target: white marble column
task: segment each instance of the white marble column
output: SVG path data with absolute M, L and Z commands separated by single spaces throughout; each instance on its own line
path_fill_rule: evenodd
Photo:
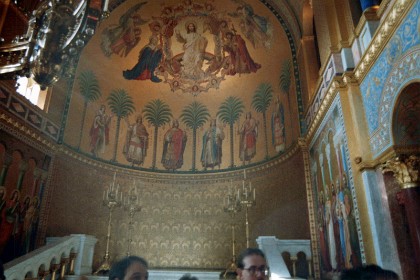
M 371 169 L 366 169 L 362 171 L 363 184 L 365 188 L 366 200 L 370 223 L 370 229 L 372 234 L 376 263 L 385 269 L 391 269 L 400 275 L 401 275 L 401 266 L 398 254 L 396 242 L 389 209 L 388 198 L 385 188 L 383 178 L 379 171 Z

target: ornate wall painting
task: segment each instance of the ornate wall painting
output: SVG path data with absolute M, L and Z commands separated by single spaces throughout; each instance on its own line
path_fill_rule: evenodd
M 0 146 L 0 167 L 3 171 L 0 177 L 0 258 L 5 262 L 21 256 L 33 250 L 35 246 L 38 233 L 38 226 L 40 218 L 40 210 L 42 199 L 43 199 L 47 173 L 49 168 L 50 156 L 29 146 L 20 140 L 18 140 L 4 131 L 0 131 L 2 136 Z
M 339 97 L 337 97 L 326 116 L 318 131 L 310 144 L 311 174 L 317 215 L 316 218 L 321 266 L 321 270 L 323 274 L 333 271 L 338 271 L 360 265 L 365 262 L 358 210 L 348 152 L 347 143 L 347 137 L 345 133 L 344 124 Z
M 155 83 L 164 82 L 168 84 L 173 92 L 178 90 L 196 95 L 207 91 L 211 88 L 219 88 L 220 83 L 224 80 L 226 75 L 233 75 L 257 72 L 261 65 L 254 61 L 248 50 L 247 43 L 238 31 L 241 30 L 254 48 L 261 47 L 269 48 L 271 44 L 272 30 L 271 23 L 267 18 L 254 13 L 252 6 L 239 0 L 235 11 L 226 13 L 220 10 L 211 2 L 203 2 L 184 1 L 171 5 L 161 5 L 160 14 L 152 16 L 146 28 L 151 32 L 148 42 L 140 51 L 138 60 L 133 68 L 122 71 L 124 78 L 128 80 L 150 80 Z M 103 32 L 102 46 L 105 55 L 118 54 L 125 57 L 138 42 L 142 31 L 141 26 L 149 21 L 141 18 L 141 6 L 148 2 L 143 2 L 133 6 L 121 16 L 117 26 L 106 28 Z M 235 27 L 232 18 L 239 18 L 239 26 Z M 181 45 L 182 49 L 177 48 L 176 44 Z M 211 36 L 204 36 L 207 32 Z
M 420 41 L 419 32 L 420 21 L 419 17 L 420 9 L 420 3 L 416 2 L 401 25 L 392 37 L 383 51 L 361 84 L 361 89 L 365 111 L 369 132 L 371 137 L 370 142 L 374 156 L 377 156 L 392 144 L 391 127 L 392 108 L 394 108 L 398 93 L 407 84 L 420 76 L 419 48 Z
M 64 142 L 79 151 L 95 158 L 146 170 L 180 172 L 216 171 L 258 163 L 279 155 L 292 145 L 299 133 L 298 104 L 295 67 L 288 35 L 280 21 L 260 1 L 254 1 L 250 4 L 240 1 L 153 1 L 137 3 L 126 1 L 115 9 L 110 16 L 98 29 L 97 33 L 85 48 L 76 73 Z M 169 145 L 172 134 L 168 132 L 172 129 L 176 144 Z M 69 131 L 81 131 L 76 134 Z

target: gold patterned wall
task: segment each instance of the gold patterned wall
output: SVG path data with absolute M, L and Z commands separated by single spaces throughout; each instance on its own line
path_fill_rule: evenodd
M 231 216 L 223 211 L 224 198 L 227 194 L 231 178 L 233 186 L 242 185 L 242 171 L 218 176 L 193 176 L 165 175 L 156 176 L 152 173 L 139 173 L 117 170 L 111 166 L 104 165 L 100 166 L 94 161 L 84 160 L 78 156 L 62 153 L 57 156 L 55 163 L 52 182 L 54 199 L 51 203 L 48 219 L 47 236 L 61 236 L 73 233 L 89 234 L 98 237 L 94 258 L 95 268 L 99 265 L 105 253 L 108 213 L 107 208 L 102 205 L 103 192 L 113 180 L 114 169 L 117 171 L 116 181 L 125 193 L 136 182 L 140 195 L 141 212 L 135 214 L 133 235 L 130 253 L 145 256 L 152 267 L 167 268 L 223 269 L 231 257 Z M 310 239 L 305 186 L 302 174 L 303 159 L 298 148 L 284 160 L 248 170 L 247 175 L 256 189 L 256 206 L 251 208 L 249 213 L 250 235 L 250 246 L 257 246 L 254 239 L 263 235 L 273 235 L 281 239 Z M 118 208 L 113 214 L 110 251 L 111 259 L 124 256 L 128 248 L 128 213 Z M 245 246 L 245 212 L 241 211 L 236 217 L 237 251 L 242 250 Z

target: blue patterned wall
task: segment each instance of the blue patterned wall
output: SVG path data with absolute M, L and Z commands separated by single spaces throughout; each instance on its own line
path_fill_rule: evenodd
M 398 93 L 400 92 L 401 88 L 411 81 L 420 77 L 420 62 L 419 58 L 420 48 L 420 40 L 419 36 L 420 22 L 419 18 L 420 4 L 417 0 L 414 5 L 407 15 L 403 22 L 394 34 L 361 84 L 361 89 L 364 106 L 370 137 L 371 148 L 374 156 L 377 156 L 392 144 L 392 135 L 391 131 L 392 117 L 392 112 L 396 102 Z

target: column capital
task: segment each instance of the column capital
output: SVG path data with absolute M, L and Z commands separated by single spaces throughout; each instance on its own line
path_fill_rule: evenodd
M 419 169 L 420 158 L 415 155 L 401 155 L 386 161 L 382 166 L 382 173 L 392 172 L 400 185 L 401 189 L 406 189 L 416 187 L 418 187 L 420 184 L 418 175 Z

